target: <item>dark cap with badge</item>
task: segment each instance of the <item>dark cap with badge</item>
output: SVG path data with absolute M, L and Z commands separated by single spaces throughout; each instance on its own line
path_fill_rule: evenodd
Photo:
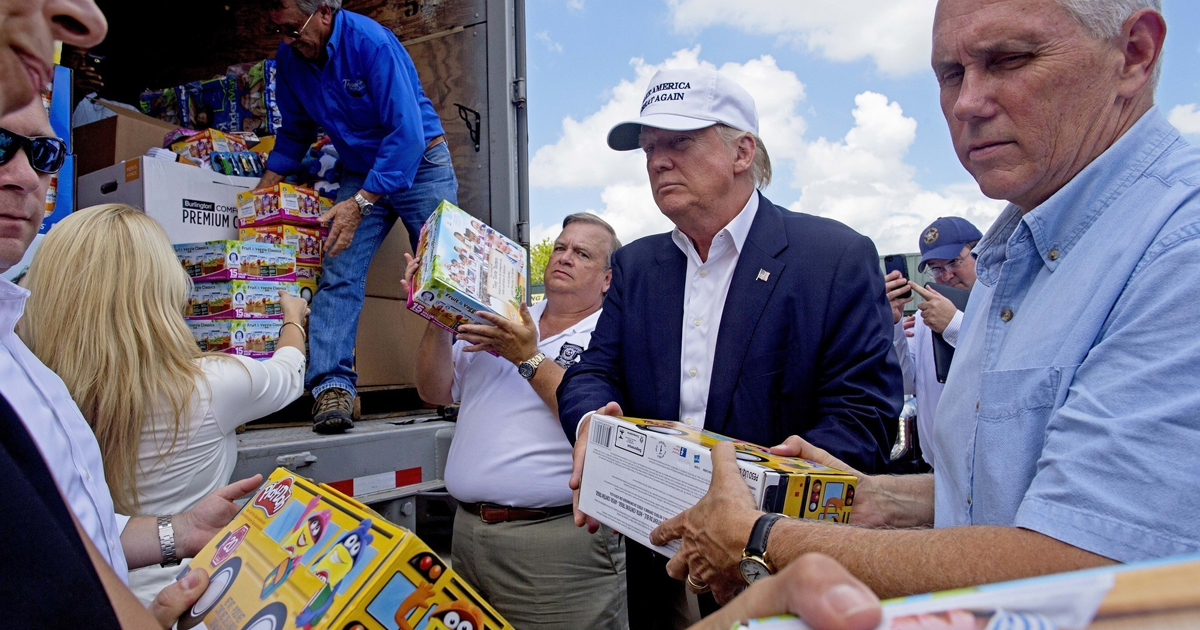
M 963 249 L 968 243 L 980 240 L 982 236 L 981 232 L 967 220 L 959 217 L 939 217 L 922 232 L 920 239 L 920 250 L 922 255 L 918 265 L 918 271 L 924 272 L 928 262 L 932 260 L 951 260 L 957 258 Z

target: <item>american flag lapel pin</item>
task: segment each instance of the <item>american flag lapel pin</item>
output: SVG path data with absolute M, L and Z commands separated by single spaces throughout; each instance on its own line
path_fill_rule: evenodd
M 764 282 L 768 281 L 770 274 L 769 272 L 763 269 L 760 269 L 755 280 Z

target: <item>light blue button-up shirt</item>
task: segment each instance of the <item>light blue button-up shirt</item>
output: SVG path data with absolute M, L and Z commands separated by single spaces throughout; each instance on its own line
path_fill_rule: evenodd
M 1123 137 L 1044 203 L 1024 215 L 1010 204 L 978 245 L 977 282 L 971 295 L 951 372 L 937 411 L 930 446 L 936 452 L 936 527 L 976 524 L 1023 527 L 1121 562 L 1200 551 L 1200 303 L 1200 150 L 1185 143 L 1156 107 L 1145 114 Z

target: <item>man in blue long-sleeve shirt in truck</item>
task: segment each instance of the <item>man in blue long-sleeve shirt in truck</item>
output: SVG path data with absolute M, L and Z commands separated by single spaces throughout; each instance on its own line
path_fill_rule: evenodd
M 393 33 L 370 18 L 342 9 L 340 0 L 275 0 L 267 6 L 273 31 L 284 38 L 277 52 L 277 100 L 283 123 L 259 186 L 270 186 L 296 171 L 319 126 L 331 137 L 344 168 L 335 206 L 321 218 L 330 225 L 321 284 L 312 302 L 310 322 L 310 356 L 305 384 L 314 394 L 313 430 L 320 433 L 341 433 L 352 426 L 356 378 L 352 360 L 358 321 L 364 299 L 366 273 L 374 254 L 398 217 L 404 223 L 414 250 L 422 224 L 443 199 L 457 202 L 457 183 L 440 119 L 423 90 L 413 62 Z

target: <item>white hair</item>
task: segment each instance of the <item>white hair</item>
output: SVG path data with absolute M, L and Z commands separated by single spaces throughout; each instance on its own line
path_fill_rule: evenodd
M 1093 36 L 1099 39 L 1110 40 L 1120 35 L 1125 21 L 1136 12 L 1148 8 L 1162 14 L 1162 0 L 1056 0 L 1064 9 Z M 1156 87 L 1162 64 L 1162 52 L 1160 51 L 1150 82 L 1151 91 Z
M 714 126 L 720 138 L 725 142 L 731 145 L 736 144 L 742 137 L 747 136 L 752 138 L 756 146 L 756 152 L 751 167 L 750 172 L 755 188 L 761 190 L 767 187 L 771 181 L 772 173 L 771 162 L 764 143 L 756 134 L 736 129 L 727 125 L 718 123 Z

